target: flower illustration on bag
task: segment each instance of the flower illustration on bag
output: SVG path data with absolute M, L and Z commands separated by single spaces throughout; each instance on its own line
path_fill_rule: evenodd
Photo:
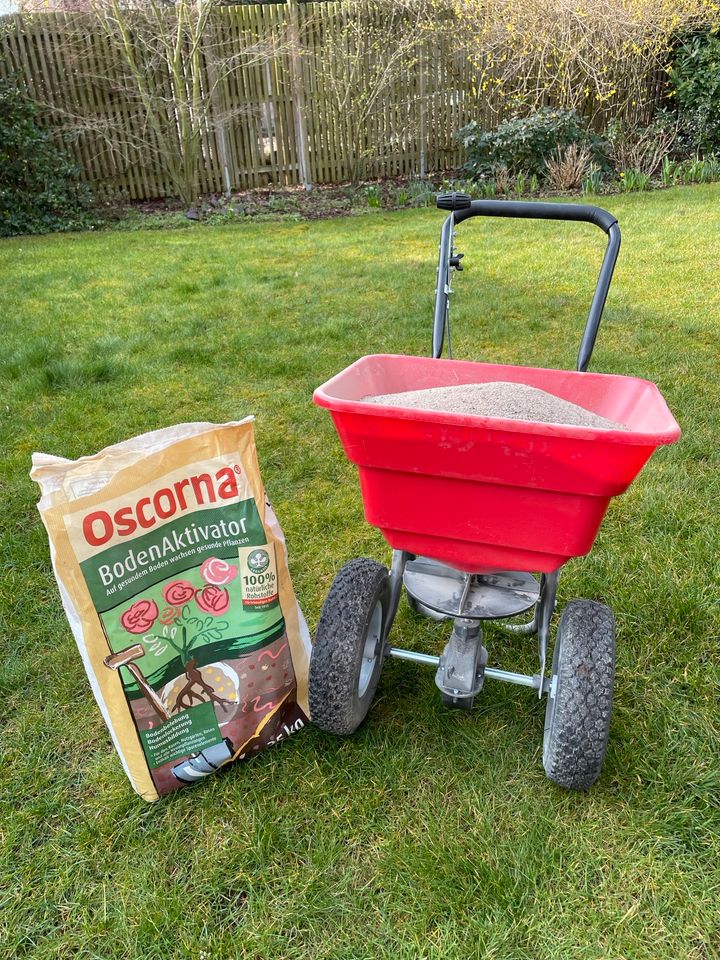
M 221 558 L 211 557 L 204 561 L 200 567 L 200 573 L 206 583 L 211 585 L 222 586 L 227 584 L 233 580 L 238 575 L 238 567 L 229 563 Z
M 200 570 L 204 582 L 202 586 L 196 588 L 190 580 L 180 579 L 169 581 L 162 588 L 162 597 L 166 604 L 160 614 L 156 601 L 149 598 L 137 599 L 119 618 L 124 629 L 133 634 L 146 634 L 141 642 L 146 643 L 153 652 L 157 652 L 158 644 L 161 652 L 169 645 L 177 654 L 184 669 L 192 661 L 194 649 L 199 645 L 221 640 L 229 622 L 217 619 L 230 609 L 230 592 L 222 584 L 231 582 L 238 575 L 238 568 L 221 559 L 212 557 L 204 562 Z M 149 632 L 157 620 L 160 629 L 157 634 Z
M 166 606 L 163 610 L 160 616 L 159 623 L 164 626 L 168 626 L 176 621 L 181 615 L 181 611 L 179 607 L 171 606 Z
M 119 616 L 122 627 L 131 634 L 140 635 L 140 643 L 129 649 L 136 650 L 139 646 L 156 657 L 165 657 L 168 646 L 176 653 L 186 681 L 173 682 L 177 688 L 172 712 L 188 709 L 198 702 L 213 703 L 219 723 L 228 720 L 228 711 L 237 707 L 237 699 L 226 699 L 221 676 L 218 686 L 213 679 L 214 675 L 202 658 L 216 649 L 213 645 L 221 641 L 229 625 L 228 621 L 219 618 L 230 608 L 230 591 L 220 584 L 231 582 L 239 573 L 236 567 L 218 558 L 210 558 L 201 566 L 202 586 L 196 588 L 189 580 L 179 579 L 168 581 L 162 587 L 162 599 L 165 603 L 161 615 L 156 601 L 148 597 L 137 599 Z M 143 677 L 144 688 L 153 693 L 147 680 Z M 151 632 L 157 620 L 156 632 Z M 221 581 L 214 584 L 211 579 Z
M 166 585 L 163 589 L 163 597 L 170 607 L 179 607 L 192 600 L 195 595 L 195 588 L 188 580 L 176 580 Z
M 230 601 L 229 590 L 213 584 L 209 584 L 196 592 L 195 599 L 198 607 L 205 612 L 215 616 L 225 613 L 229 607 Z
M 158 616 L 158 608 L 156 604 L 153 600 L 141 599 L 131 605 L 121 616 L 120 621 L 125 630 L 133 634 L 143 634 L 150 630 Z

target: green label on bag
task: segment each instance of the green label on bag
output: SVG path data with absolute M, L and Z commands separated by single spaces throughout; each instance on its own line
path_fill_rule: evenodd
M 139 730 L 150 767 L 156 767 L 168 762 L 199 752 L 222 741 L 221 735 L 212 702 L 205 702 L 180 712 L 154 729 Z
M 184 516 L 164 524 L 148 533 L 134 538 L 130 543 L 119 544 L 98 553 L 80 564 L 95 607 L 101 613 L 117 606 L 129 597 L 200 563 L 208 557 L 235 558 L 239 547 L 265 543 L 266 536 L 253 498 L 236 503 L 195 512 L 190 519 Z

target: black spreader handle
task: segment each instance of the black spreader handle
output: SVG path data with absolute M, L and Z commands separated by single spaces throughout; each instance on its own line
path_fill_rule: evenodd
M 579 350 L 577 365 L 579 371 L 587 371 L 621 244 L 620 230 L 616 218 L 606 210 L 592 205 L 501 200 L 472 200 L 465 194 L 452 193 L 439 195 L 436 202 L 439 208 L 452 211 L 442 227 L 433 335 L 433 357 L 441 357 L 448 322 L 450 263 L 453 252 L 454 226 L 474 216 L 487 216 L 529 219 L 548 219 L 590 223 L 601 228 L 608 235 L 608 242 Z
M 475 200 L 466 205 L 454 207 L 456 224 L 475 216 L 486 216 L 531 219 L 549 219 L 567 221 L 586 222 L 596 225 L 608 233 L 612 225 L 617 223 L 617 219 L 606 210 L 592 205 L 581 204 L 552 203 L 531 201 L 491 200 Z

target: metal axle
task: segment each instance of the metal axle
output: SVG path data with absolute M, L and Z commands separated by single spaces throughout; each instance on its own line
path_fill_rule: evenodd
M 540 675 L 527 675 L 489 667 L 485 667 L 484 672 L 485 677 L 536 689 L 540 688 Z M 395 647 L 390 647 L 387 655 L 400 659 L 438 668 L 440 662 L 440 657 Z M 546 678 L 543 684 L 543 693 L 549 689 L 550 681 Z

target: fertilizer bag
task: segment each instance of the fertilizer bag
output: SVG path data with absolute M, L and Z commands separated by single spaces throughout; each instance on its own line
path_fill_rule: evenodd
M 247 758 L 306 725 L 309 633 L 291 587 L 284 536 L 265 495 L 256 455 L 253 417 L 223 425 L 191 423 L 151 432 L 76 461 L 35 453 L 31 475 L 42 488 L 39 509 L 49 537 L 52 560 L 63 603 L 94 693 L 131 784 L 148 801 L 201 779 L 233 760 Z

